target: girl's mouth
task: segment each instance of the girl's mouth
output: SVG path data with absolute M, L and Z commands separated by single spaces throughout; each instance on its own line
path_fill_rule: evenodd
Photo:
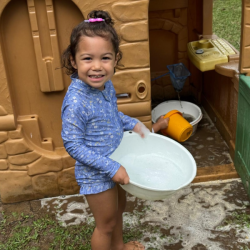
M 104 75 L 90 75 L 88 76 L 92 79 L 98 79 L 104 77 Z

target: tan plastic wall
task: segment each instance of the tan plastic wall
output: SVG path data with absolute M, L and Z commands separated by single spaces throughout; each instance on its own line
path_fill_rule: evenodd
M 118 99 L 119 109 L 125 113 L 138 118 L 151 128 L 151 95 L 149 57 L 148 22 L 148 0 L 140 1 L 123 1 L 109 0 L 105 1 L 35 0 L 7 0 L 0 2 L 0 27 L 1 36 L 0 67 L 0 192 L 2 201 L 8 203 L 53 196 L 64 194 L 72 194 L 77 193 L 79 189 L 74 179 L 74 160 L 65 152 L 60 134 L 61 130 L 61 107 L 63 99 L 70 82 L 70 78 L 64 74 L 60 67 L 60 55 L 67 46 L 72 28 L 81 21 L 92 9 L 103 9 L 109 11 L 115 20 L 117 30 L 121 37 L 121 49 L 124 54 L 123 67 L 118 70 L 113 79 L 117 94 L 128 93 L 130 98 Z
M 182 62 L 188 67 L 192 75 L 185 85 L 182 95 L 192 95 L 199 101 L 202 91 L 202 74 L 194 66 L 189 63 L 187 56 L 187 42 L 197 40 L 204 35 L 212 35 L 211 24 L 212 0 L 174 0 L 142 0 L 138 1 L 124 0 L 84 0 L 6 0 L 0 2 L 0 29 L 1 35 L 0 48 L 0 191 L 2 202 L 9 203 L 54 196 L 78 193 L 79 189 L 74 179 L 74 160 L 66 153 L 60 136 L 61 128 L 60 108 L 65 94 L 70 82 L 70 78 L 64 74 L 60 67 L 60 55 L 67 45 L 72 28 L 81 21 L 92 9 L 101 9 L 109 11 L 115 20 L 115 26 L 121 38 L 121 49 L 124 55 L 122 62 L 123 66 L 119 68 L 113 78 L 113 83 L 118 94 L 128 94 L 128 98 L 118 98 L 118 108 L 126 114 L 138 118 L 150 128 L 151 124 L 151 102 L 155 103 L 177 97 L 168 76 L 151 83 L 150 79 L 155 77 L 167 71 L 166 65 Z
M 248 76 L 250 76 L 250 25 L 249 27 L 250 21 L 250 0 L 242 0 L 242 19 L 241 34 L 242 32 L 240 51 L 241 55 L 240 66 L 240 72 L 247 75 Z

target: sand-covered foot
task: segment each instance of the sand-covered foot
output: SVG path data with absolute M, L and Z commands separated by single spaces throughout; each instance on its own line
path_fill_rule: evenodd
M 127 243 L 126 242 L 124 250 L 144 250 L 145 248 L 140 242 L 136 241 L 132 241 Z

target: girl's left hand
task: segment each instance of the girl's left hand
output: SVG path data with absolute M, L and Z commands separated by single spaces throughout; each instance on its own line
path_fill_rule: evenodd
M 140 122 L 138 122 L 133 129 L 133 131 L 137 133 L 143 138 L 145 138 L 150 132 L 148 128 L 142 123 Z
M 169 118 L 167 117 L 168 118 L 164 118 L 162 115 L 152 127 L 155 133 L 162 129 L 166 129 L 167 128 L 169 123 Z

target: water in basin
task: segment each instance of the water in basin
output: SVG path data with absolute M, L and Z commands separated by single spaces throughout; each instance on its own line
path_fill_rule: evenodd
M 193 122 L 196 118 L 193 116 L 189 114 L 183 113 L 183 118 L 185 118 L 189 123 Z
M 164 155 L 159 153 L 145 154 L 139 155 L 130 153 L 123 156 L 118 162 L 125 167 L 130 178 L 130 180 L 140 185 L 145 186 L 151 189 L 172 190 L 177 189 L 185 181 L 186 177 L 180 167 Z

